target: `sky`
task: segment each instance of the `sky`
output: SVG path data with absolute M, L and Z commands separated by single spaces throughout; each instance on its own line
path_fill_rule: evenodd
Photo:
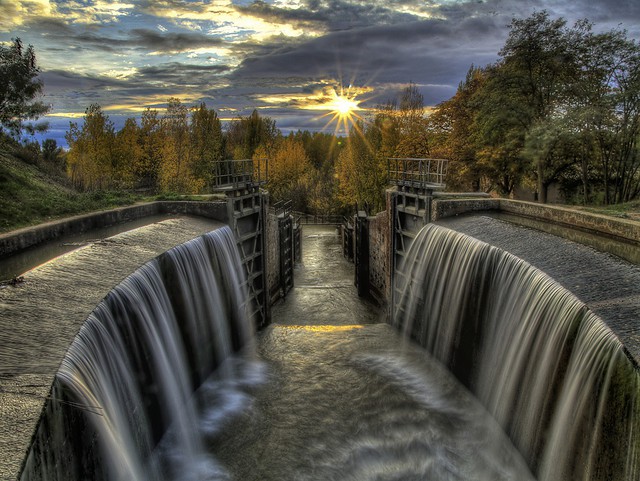
M 286 133 L 294 129 L 335 132 L 335 123 L 331 121 L 336 95 L 347 95 L 361 116 L 398 95 L 410 82 L 418 87 L 428 108 L 452 96 L 471 65 L 483 66 L 496 61 L 508 34 L 508 25 L 514 17 L 525 18 L 535 11 L 546 10 L 554 17 L 564 17 L 570 24 L 584 17 L 594 22 L 596 30 L 626 29 L 630 38 L 640 38 L 640 0 L 271 0 L 259 1 L 237 0 L 0 0 L 0 43 L 17 37 L 34 46 L 44 85 L 44 101 L 51 105 L 50 129 L 44 138 L 55 138 L 61 146 L 70 121 L 80 121 L 90 103 L 98 103 L 119 128 L 127 117 L 139 117 L 146 107 L 162 110 L 170 97 L 178 98 L 189 107 L 204 102 L 225 121 L 258 109 L 260 114 L 275 119 L 277 127 Z

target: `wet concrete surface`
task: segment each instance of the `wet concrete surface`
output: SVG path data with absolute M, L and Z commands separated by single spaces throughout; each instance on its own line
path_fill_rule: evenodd
M 276 324 L 289 325 L 338 325 L 369 324 L 385 321 L 384 312 L 369 301 L 358 297 L 354 281 L 354 266 L 343 257 L 340 233 L 334 226 L 304 225 L 302 229 L 302 262 L 295 267 L 294 288 L 272 307 L 272 322 Z
M 13 480 L 17 478 L 59 365 L 68 347 L 81 326 L 91 312 L 109 291 L 140 266 L 171 248 L 223 225 L 212 220 L 185 217 L 178 219 L 170 219 L 92 243 L 44 264 L 24 274 L 24 281 L 15 286 L 5 285 L 0 288 L 0 480 Z
M 618 257 L 561 237 L 501 220 L 485 215 L 470 215 L 440 220 L 438 224 L 469 235 L 516 255 L 547 274 L 571 292 L 606 322 L 618 336 L 636 361 L 640 365 L 640 266 L 626 261 Z

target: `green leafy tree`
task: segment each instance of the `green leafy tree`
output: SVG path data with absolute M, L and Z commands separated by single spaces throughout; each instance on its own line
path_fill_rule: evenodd
M 567 28 L 565 19 L 551 19 L 546 10 L 522 19 L 513 19 L 508 38 L 500 53 L 501 59 L 495 64 L 486 69 L 488 76 L 482 88 L 474 97 L 477 104 L 474 132 L 479 144 L 477 155 L 481 166 L 490 177 L 501 194 L 510 194 L 525 176 L 532 174 L 537 178 L 537 188 L 542 202 L 546 202 L 546 188 L 552 180 L 544 176 L 555 170 L 544 164 L 550 158 L 532 151 L 528 157 L 522 155 L 529 130 L 535 125 L 540 125 L 565 106 L 567 95 L 567 83 L 577 69 L 575 50 L 571 41 L 573 31 Z
M 42 95 L 43 83 L 38 77 L 40 70 L 36 63 L 34 48 L 30 45 L 25 49 L 20 38 L 15 38 L 10 46 L 0 45 L 0 132 L 4 130 L 15 136 L 19 136 L 23 129 L 30 133 L 47 130 L 46 123 L 38 124 L 27 123 L 31 120 L 35 120 L 44 115 L 50 110 L 49 106 L 35 99 Z
M 230 122 L 227 133 L 227 149 L 226 154 L 227 158 L 240 159 L 252 159 L 259 146 L 263 147 L 263 153 L 270 156 L 274 144 L 280 133 L 274 120 L 268 117 L 263 117 L 259 115 L 258 111 L 254 109 L 250 116 L 244 117 L 240 117 Z
M 190 141 L 189 116 L 188 108 L 176 98 L 170 98 L 166 110 L 161 122 L 162 158 L 159 175 L 160 189 L 166 192 L 183 193 L 198 193 L 204 186 L 204 181 L 195 177 L 192 170 Z
M 199 106 L 192 111 L 191 117 L 190 132 L 191 164 L 194 176 L 203 181 L 207 187 L 213 186 L 215 171 L 215 162 L 222 160 L 224 155 L 224 140 L 222 132 L 221 123 L 216 113 L 213 109 L 208 109 L 203 102 Z
M 56 139 L 45 139 L 42 143 L 41 147 L 43 166 L 49 173 L 61 176 L 66 175 L 66 160 L 64 150 L 58 146 Z

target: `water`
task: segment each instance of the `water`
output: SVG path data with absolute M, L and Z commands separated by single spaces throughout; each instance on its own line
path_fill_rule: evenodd
M 0 259 L 0 282 L 8 281 L 49 260 L 98 240 L 140 227 L 165 220 L 176 216 L 164 215 L 155 215 L 114 225 L 98 228 L 85 232 L 66 236 L 34 246 L 7 257 Z
M 523 459 L 485 409 L 437 362 L 415 345 L 409 344 L 388 324 L 356 325 L 296 325 L 274 324 L 259 334 L 259 352 L 268 368 L 268 382 L 254 391 L 255 399 L 250 409 L 234 420 L 211 445 L 212 452 L 236 480 L 249 481 L 394 481 L 429 480 L 490 481 L 528 481 L 533 479 Z
M 32 448 L 21 479 L 204 480 L 221 479 L 223 471 L 204 448 L 203 439 L 221 427 L 220 413 L 242 408 L 244 386 L 253 382 L 256 365 L 252 358 L 252 328 L 245 312 L 246 295 L 240 289 L 243 275 L 234 237 L 226 226 L 171 250 L 166 255 L 145 265 L 116 287 L 97 307 L 83 326 L 68 351 L 58 372 L 37 441 Z
M 296 267 L 295 286 L 285 299 L 272 307 L 273 324 L 257 335 L 258 354 L 266 366 L 267 382 L 252 391 L 253 401 L 248 409 L 230 422 L 226 429 L 210 441 L 210 450 L 234 479 L 243 481 L 330 480 L 527 480 L 533 479 L 523 459 L 490 415 L 450 373 L 422 349 L 404 339 L 371 304 L 359 297 L 353 285 L 353 266 L 342 258 L 339 234 L 330 226 L 305 226 L 303 230 L 302 263 Z
M 640 448 L 638 395 L 639 391 L 638 372 L 617 338 L 608 327 L 571 294 L 544 274 L 512 255 L 462 234 L 430 224 L 420 231 L 407 255 L 395 310 L 395 323 L 456 375 L 478 398 L 505 430 L 540 480 L 637 479 Z
M 378 318 L 351 287 L 352 272 L 319 253 L 330 242 L 340 245 L 335 233 L 314 233 L 305 239 L 303 265 L 297 268 L 296 286 L 282 303 L 272 309 L 275 323 L 253 337 L 253 327 L 246 316 L 246 294 L 237 288 L 243 281 L 236 245 L 229 228 L 223 228 L 174 249 L 134 273 L 105 298 L 80 331 L 61 366 L 37 437 L 21 479 L 102 480 L 377 480 L 555 480 L 638 479 L 639 439 L 638 374 L 615 335 L 576 298 L 541 272 L 513 256 L 461 234 L 431 224 L 417 235 L 404 267 L 407 281 L 401 288 L 394 319 L 404 336 Z

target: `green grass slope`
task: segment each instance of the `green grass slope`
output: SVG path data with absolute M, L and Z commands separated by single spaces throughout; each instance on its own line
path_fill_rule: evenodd
M 101 209 L 134 203 L 138 199 L 129 193 L 106 192 L 84 193 L 77 192 L 66 183 L 64 178 L 47 173 L 36 166 L 23 161 L 18 158 L 8 149 L 3 149 L 0 145 L 0 233 L 17 229 L 21 227 L 42 223 L 55 219 Z

